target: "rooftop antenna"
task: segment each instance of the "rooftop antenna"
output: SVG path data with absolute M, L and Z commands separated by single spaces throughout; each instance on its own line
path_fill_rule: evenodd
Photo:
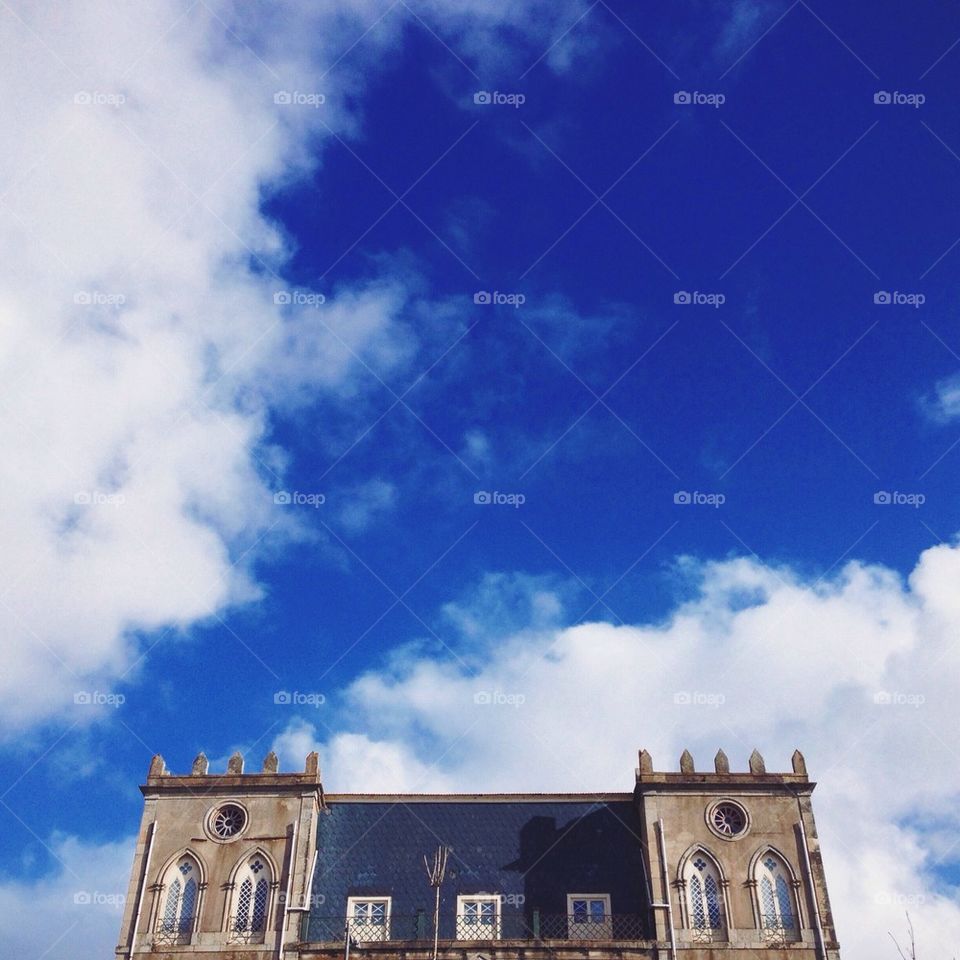
M 435 889 L 434 932 L 434 938 L 432 960 L 437 960 L 438 952 L 439 924 L 440 896 L 442 883 L 444 879 L 449 851 L 447 846 L 439 845 L 435 853 L 432 866 L 424 855 L 424 864 L 430 885 Z

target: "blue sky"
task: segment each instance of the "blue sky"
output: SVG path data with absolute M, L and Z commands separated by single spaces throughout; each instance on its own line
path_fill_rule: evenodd
M 229 480 L 189 475 L 170 515 L 203 533 L 204 567 L 172 533 L 155 581 L 143 576 L 106 627 L 83 603 L 63 609 L 113 641 L 71 663 L 63 690 L 120 693 L 123 705 L 95 712 L 38 693 L 6 716 L 13 734 L 0 753 L 5 822 L 0 862 L 14 887 L 61 871 L 63 837 L 102 849 L 134 834 L 142 811 L 137 786 L 154 751 L 182 770 L 200 748 L 218 759 L 241 747 L 255 764 L 273 744 L 362 736 L 454 777 L 451 750 L 465 732 L 451 714 L 447 746 L 412 698 L 389 704 L 373 729 L 379 685 L 402 690 L 419 668 L 479 675 L 514 651 L 580 624 L 665 625 L 700 601 L 727 568 L 740 572 L 719 589 L 727 615 L 771 601 L 770 572 L 812 598 L 849 565 L 883 571 L 885 594 L 913 606 L 905 581 L 931 547 L 952 552 L 958 522 L 956 377 L 960 369 L 956 274 L 960 208 L 959 13 L 941 4 L 692 2 L 649 8 L 608 0 L 504 11 L 496 5 L 349 4 L 303 31 L 218 5 L 199 54 L 177 28 L 160 45 L 176 54 L 153 65 L 148 42 L 155 23 L 89 26 L 137 36 L 152 77 L 137 88 L 137 66 L 71 44 L 61 24 L 35 22 L 43 47 L 71 64 L 63 90 L 126 91 L 141 115 L 90 130 L 90 154 L 122 169 L 132 136 L 164 162 L 146 210 L 210 195 L 208 257 L 172 268 L 155 252 L 179 238 L 173 214 L 133 265 L 121 251 L 56 272 L 63 290 L 122 291 L 127 304 L 99 321 L 129 341 L 163 315 L 173 331 L 195 307 L 197 336 L 159 350 L 153 395 L 178 382 L 179 363 L 200 373 L 184 415 L 208 408 L 237 427 L 226 442 L 204 412 L 183 450 Z M 130 384 L 104 362 L 106 387 L 90 417 L 107 423 L 103 403 L 132 410 L 111 444 L 87 421 L 97 458 L 57 434 L 58 460 L 83 466 L 64 489 L 123 493 L 139 462 L 125 446 L 148 418 L 164 437 L 174 418 L 132 399 Z M 254 97 L 250 131 L 231 113 L 222 124 L 235 151 L 191 181 L 194 156 L 157 106 L 156 139 L 142 126 L 182 51 L 206 97 L 193 132 Z M 958 922 L 953 856 L 933 849 L 956 784 L 933 787 L 909 809 L 884 810 L 885 822 L 931 848 L 918 859 L 911 894 Z M 113 516 L 59 522 L 96 540 L 115 530 L 117 572 L 130 563 L 114 526 L 161 532 L 171 520 L 132 488 Z M 60 647 L 11 600 L 8 645 L 29 663 Z M 73 230 L 30 194 L 14 213 L 53 217 L 38 246 L 73 243 Z M 39 268 L 5 278 L 11 309 L 54 284 Z M 780 736 L 830 752 L 800 713 L 777 722 Z M 295 712 L 273 702 L 277 690 L 321 692 L 324 706 Z M 201 300 L 152 307 L 153 290 L 180 281 Z M 324 94 L 319 108 L 269 102 L 277 89 Z M 79 365 L 37 371 L 30 403 L 65 370 L 85 385 Z M 628 788 L 633 754 L 611 758 L 621 777 L 589 786 Z M 11 151 L 10 190 L 29 172 L 30 150 Z M 860 628 L 869 649 L 871 625 L 838 617 L 836 645 Z M 276 305 L 279 291 L 325 297 L 320 306 Z M 137 238 L 106 206 L 102 235 Z M 323 496 L 323 504 L 275 504 L 276 491 Z M 774 636 L 768 651 L 774 682 L 789 683 Z M 522 505 L 474 502 L 480 490 L 520 496 Z M 4 28 L 28 50 L 32 36 L 11 13 Z M 826 692 L 891 680 L 848 675 Z M 3 436 L 30 452 L 19 415 Z M 77 175 L 81 214 L 99 186 Z M 498 292 L 523 303 L 475 304 L 479 291 Z M 178 477 L 180 454 L 157 464 L 158 477 Z M 182 602 L 167 582 L 180 568 L 189 585 Z M 64 342 L 53 324 L 40 332 L 51 353 Z M 514 103 L 475 103 L 478 91 L 503 93 Z M 159 4 L 156 21 L 172 23 L 178 4 Z M 710 303 L 675 303 L 678 292 L 705 295 Z M 938 747 L 924 739 L 916 749 L 929 763 Z M 225 587 L 208 595 L 197 569 Z M 678 104 L 681 90 L 716 102 Z M 875 503 L 880 490 L 913 502 Z M 643 660 L 656 687 L 657 652 Z M 350 770 L 332 771 L 339 786 L 351 787 Z M 909 302 L 875 303 L 882 290 Z M 712 502 L 676 503 L 682 491 Z

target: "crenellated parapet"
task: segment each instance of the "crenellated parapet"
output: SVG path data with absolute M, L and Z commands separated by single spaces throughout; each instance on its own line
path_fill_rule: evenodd
M 685 748 L 680 756 L 678 771 L 658 771 L 654 769 L 652 757 L 646 749 L 640 749 L 639 762 L 636 772 L 636 782 L 638 790 L 659 786 L 681 788 L 685 785 L 698 789 L 712 786 L 722 789 L 749 789 L 767 790 L 778 785 L 793 787 L 809 793 L 816 785 L 808 779 L 805 759 L 799 750 L 795 750 L 791 758 L 791 772 L 768 772 L 762 754 L 754 748 L 747 761 L 747 769 L 742 771 L 731 771 L 730 762 L 726 753 L 721 748 L 713 757 L 713 771 L 698 770 L 693 755 Z
M 261 787 L 271 789 L 286 787 L 299 790 L 316 786 L 321 798 L 323 794 L 318 754 L 314 751 L 308 754 L 303 772 L 280 772 L 277 754 L 271 750 L 263 760 L 261 768 L 258 772 L 244 773 L 244 758 L 240 752 L 236 752 L 229 758 L 226 771 L 222 773 L 210 772 L 208 759 L 202 751 L 194 758 L 189 774 L 177 774 L 169 771 L 162 756 L 158 754 L 151 759 L 146 782 L 140 789 L 146 795 L 161 789 L 165 791 L 181 788 L 189 791 L 237 787 L 246 790 Z

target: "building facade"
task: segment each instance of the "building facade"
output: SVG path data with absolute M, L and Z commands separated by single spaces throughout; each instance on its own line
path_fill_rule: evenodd
M 699 772 L 685 750 L 678 772 L 655 772 L 649 753 L 641 750 L 633 792 L 596 794 L 365 795 L 324 793 L 316 753 L 308 755 L 304 772 L 281 773 L 271 752 L 258 773 L 244 773 L 242 757 L 233 755 L 224 774 L 211 774 L 201 753 L 188 776 L 173 774 L 154 756 L 143 791 L 145 804 L 120 937 L 117 959 L 201 957 L 209 960 L 406 960 L 543 960 L 717 960 L 771 949 L 784 960 L 838 960 L 839 955 L 811 803 L 813 788 L 800 752 L 793 753 L 791 773 L 769 773 L 755 750 L 746 772 L 731 772 L 724 752 L 717 753 L 712 772 Z M 427 867 L 446 849 L 446 867 L 439 887 L 431 885 Z

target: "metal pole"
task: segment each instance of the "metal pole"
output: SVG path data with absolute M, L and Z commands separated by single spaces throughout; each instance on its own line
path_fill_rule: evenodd
M 826 960 L 826 952 L 816 889 L 810 864 L 806 833 L 801 808 L 799 824 L 802 842 L 804 866 L 813 906 L 814 915 L 813 917 L 819 953 L 821 960 Z
M 657 820 L 658 832 L 658 844 L 663 875 L 663 884 L 671 950 L 671 957 L 676 960 L 677 952 L 676 937 L 673 922 L 673 913 L 670 895 L 669 883 L 667 877 L 667 866 L 665 846 L 663 818 Z
M 282 960 L 284 949 L 284 940 L 288 920 L 289 902 L 291 896 L 295 867 L 296 847 L 297 843 L 299 820 L 295 820 L 293 824 L 289 862 L 288 880 L 284 899 L 281 926 L 278 937 L 278 960 Z
M 437 885 L 435 893 L 434 931 L 433 960 L 437 960 L 438 952 L 439 928 L 440 891 L 440 886 Z
M 143 903 L 144 889 L 149 879 L 149 870 L 155 835 L 157 828 L 156 819 L 150 823 L 150 831 L 145 858 L 144 869 L 137 900 L 137 905 L 133 922 L 128 952 L 128 960 L 132 960 L 133 953 L 136 945 L 136 940 Z

